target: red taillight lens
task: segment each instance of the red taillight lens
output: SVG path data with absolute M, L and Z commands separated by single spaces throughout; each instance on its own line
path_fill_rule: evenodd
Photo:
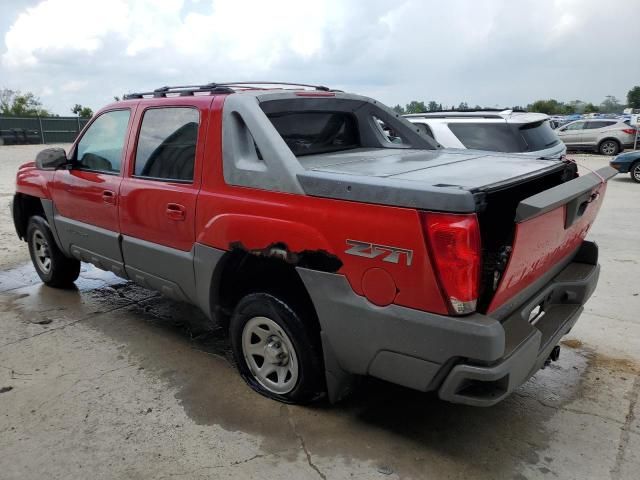
M 634 135 L 636 134 L 636 130 L 634 129 L 622 129 L 622 132 L 627 134 Z
M 465 314 L 475 311 L 478 297 L 481 266 L 481 242 L 478 222 L 475 214 L 450 214 L 425 212 L 421 214 L 423 227 L 430 251 L 432 261 L 440 281 L 441 287 L 450 305 L 452 314 Z

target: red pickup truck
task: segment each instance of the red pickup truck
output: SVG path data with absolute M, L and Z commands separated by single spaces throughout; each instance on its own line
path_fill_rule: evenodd
M 163 87 L 152 92 L 133 94 L 97 112 L 69 150 L 47 149 L 19 169 L 12 212 L 18 236 L 27 242 L 38 276 L 51 287 L 68 287 L 79 276 L 80 262 L 87 262 L 171 297 L 198 305 L 211 320 L 227 326 L 240 373 L 254 390 L 283 402 L 308 402 L 326 395 L 334 402 L 347 393 L 358 376 L 369 375 L 422 391 L 436 391 L 443 400 L 486 407 L 500 401 L 558 354 L 560 338 L 572 328 L 596 285 L 599 273 L 597 245 L 584 239 L 598 212 L 613 168 L 578 176 L 574 162 L 468 150 L 447 150 L 376 100 L 322 87 L 232 84 Z

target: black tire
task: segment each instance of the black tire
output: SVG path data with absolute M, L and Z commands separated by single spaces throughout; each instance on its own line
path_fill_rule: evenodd
M 598 152 L 603 155 L 612 156 L 617 155 L 621 150 L 620 144 L 615 140 L 607 139 L 603 141 L 598 145 Z
M 629 172 L 631 179 L 638 183 L 640 183 L 640 161 L 636 161 L 630 168 Z
M 47 221 L 42 216 L 32 216 L 29 220 L 27 231 L 27 241 L 32 262 L 38 275 L 46 285 L 57 288 L 68 288 L 72 286 L 74 282 L 78 277 L 80 272 L 80 262 L 64 255 L 57 246 Z M 49 262 L 45 262 L 48 258 Z
M 242 298 L 235 309 L 230 322 L 229 331 L 233 353 L 241 376 L 252 389 L 265 396 L 286 403 L 306 404 L 322 397 L 325 391 L 324 370 L 318 329 L 309 318 L 302 317 L 289 305 L 282 300 L 268 293 L 251 293 Z M 261 382 L 260 375 L 250 368 L 247 357 L 254 367 L 261 354 L 246 354 L 243 345 L 243 334 L 247 325 L 255 324 L 262 317 L 277 324 L 279 335 L 285 334 L 294 351 L 295 356 L 288 355 L 289 369 L 293 363 L 292 358 L 296 358 L 297 378 L 291 382 L 289 391 L 278 393 Z M 262 356 L 262 365 L 268 364 L 267 353 L 268 343 Z M 261 348 L 261 342 L 257 342 L 258 348 Z M 278 368 L 287 369 L 286 365 Z M 271 335 L 268 331 L 265 335 Z

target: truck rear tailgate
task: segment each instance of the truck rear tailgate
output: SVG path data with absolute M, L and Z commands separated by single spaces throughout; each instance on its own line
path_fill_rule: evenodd
M 511 255 L 487 310 L 489 315 L 513 299 L 558 265 L 566 261 L 578 250 L 595 219 L 602 203 L 608 180 L 616 174 L 615 170 L 609 167 L 604 168 L 549 189 L 525 199 L 518 204 L 515 221 L 516 223 Z M 518 302 L 514 302 L 513 308 L 517 307 Z

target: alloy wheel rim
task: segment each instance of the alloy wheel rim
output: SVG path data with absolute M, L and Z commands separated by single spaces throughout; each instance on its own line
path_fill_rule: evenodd
M 281 327 L 275 321 L 263 316 L 252 317 L 245 325 L 242 334 L 242 344 L 243 354 L 248 367 L 257 382 L 270 392 L 282 395 L 290 392 L 296 385 L 299 373 L 299 366 L 297 356 L 291 340 Z
M 640 164 L 638 165 L 636 165 L 633 170 L 633 174 L 634 178 L 638 181 L 640 181 Z
M 611 142 L 606 142 L 603 146 L 603 152 L 607 155 L 612 155 L 615 151 L 615 145 Z
M 43 273 L 48 274 L 51 270 L 51 254 L 48 242 L 40 230 L 36 230 L 32 237 L 32 249 L 33 247 L 35 261 L 38 267 Z

